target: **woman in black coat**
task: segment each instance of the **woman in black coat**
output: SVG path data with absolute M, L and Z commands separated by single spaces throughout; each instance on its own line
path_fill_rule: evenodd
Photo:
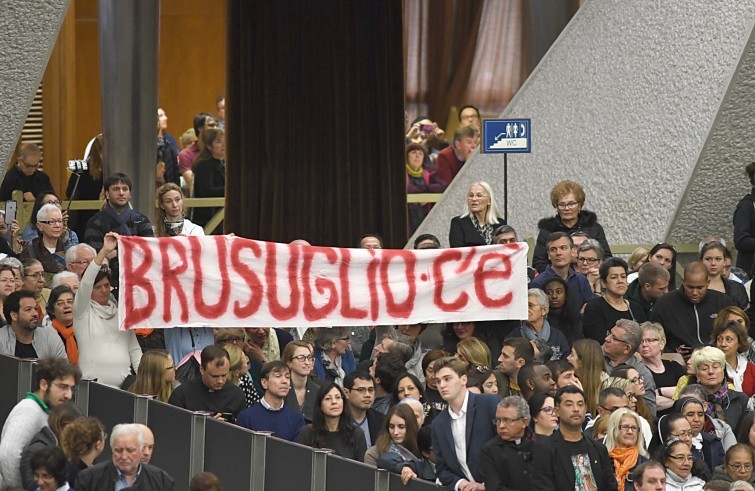
M 746 166 L 745 170 L 753 187 L 751 193 L 743 197 L 739 202 L 736 208 L 733 216 L 734 236 L 734 245 L 738 251 L 736 267 L 743 269 L 748 275 L 752 276 L 752 272 L 755 253 L 755 161 Z
M 194 180 L 194 190 L 192 196 L 196 198 L 223 197 L 225 193 L 225 143 L 223 130 L 211 128 L 204 131 L 202 135 L 204 147 L 193 164 Z M 216 213 L 217 208 L 203 208 L 194 208 L 192 221 L 198 225 L 205 226 Z
M 463 214 L 452 219 L 449 234 L 449 244 L 451 248 L 458 247 L 477 246 L 494 244 L 494 233 L 495 229 L 507 223 L 502 218 L 491 187 L 488 183 L 480 181 L 470 185 L 467 195 L 467 211 Z
M 562 232 L 571 235 L 578 231 L 585 232 L 589 238 L 597 240 L 600 244 L 604 252 L 604 259 L 612 256 L 603 228 L 598 222 L 597 215 L 590 211 L 584 210 L 585 194 L 583 188 L 576 182 L 565 180 L 556 184 L 551 191 L 550 196 L 552 205 L 558 214 L 554 217 L 541 219 L 538 224 L 539 231 L 534 251 L 532 266 L 539 272 L 544 271 L 549 262 L 547 257 L 546 242 L 547 236 L 554 232 Z

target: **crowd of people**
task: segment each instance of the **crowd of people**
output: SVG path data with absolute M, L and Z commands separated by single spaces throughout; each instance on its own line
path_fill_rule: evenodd
M 687 262 L 677 279 L 678 251 L 668 242 L 636 250 L 627 261 L 612 254 L 596 213 L 584 209 L 587 194 L 577 182 L 559 181 L 549 193 L 555 215 L 541 220 L 528 276 L 527 319 L 437 324 L 311 328 L 305 331 L 272 327 L 236 329 L 216 327 L 119 330 L 117 325 L 118 243 L 119 235 L 173 237 L 205 234 L 201 226 L 188 218 L 182 202 L 188 190 L 203 197 L 202 185 L 222 188 L 222 131 L 210 114 L 195 119 L 196 141 L 182 151 L 173 153 L 162 110 L 157 124 L 166 181 L 158 188 L 154 222 L 129 204 L 133 181 L 120 172 L 103 178 L 96 164 L 89 169 L 92 184 L 101 178 L 105 204 L 76 231 L 57 194 L 30 171 L 36 158 L 32 147 L 22 146 L 13 185 L 34 203 L 34 223 L 22 231 L 12 222 L 0 239 L 0 303 L 4 326 L 0 328 L 0 354 L 39 360 L 38 387 L 12 409 L 0 436 L 0 485 L 25 489 L 173 489 L 172 477 L 149 463 L 155 444 L 150 428 L 129 423 L 106 429 L 96 418 L 83 417 L 70 401 L 81 376 L 235 424 L 395 472 L 405 484 L 412 479 L 435 481 L 454 491 L 502 490 L 752 489 L 755 439 L 755 342 L 750 335 L 750 279 L 755 239 L 755 193 L 742 201 L 734 216 L 737 264 L 749 269 L 732 268 L 732 253 L 720 236 L 702 238 L 697 259 Z M 422 182 L 444 188 L 476 146 L 480 113 L 465 106 L 452 147 L 436 148 L 443 132 L 424 118 L 411 125 L 407 155 L 407 184 Z M 449 220 L 450 247 L 518 243 L 518 232 L 501 218 L 491 185 L 478 181 L 469 186 L 466 212 Z M 439 238 L 425 233 L 414 240 L 414 249 L 440 249 Z M 370 233 L 360 237 L 359 248 L 383 249 L 381 237 Z M 193 489 L 220 489 L 215 477 L 202 474 Z M 90 161 L 101 160 L 101 137 L 90 148 Z M 207 163 L 207 172 L 184 164 L 190 157 Z M 100 462 L 98 457 L 108 443 L 114 458 Z M 755 186 L 755 164 L 747 170 Z

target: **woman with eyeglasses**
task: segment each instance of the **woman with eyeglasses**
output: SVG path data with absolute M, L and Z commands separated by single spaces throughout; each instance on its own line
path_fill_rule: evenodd
M 615 473 L 619 491 L 628 491 L 633 490 L 631 475 L 634 469 L 649 458 L 640 425 L 640 415 L 627 408 L 620 408 L 613 412 L 609 418 L 605 444 L 610 456 L 613 460 Z
M 467 387 L 470 392 L 481 394 L 497 394 L 499 393 L 497 380 L 494 371 L 490 368 L 486 366 L 472 367 L 468 373 Z
M 546 248 L 546 237 L 553 232 L 563 232 L 570 235 L 578 231 L 585 232 L 588 237 L 598 241 L 604 252 L 604 257 L 612 256 L 611 251 L 606 239 L 604 230 L 598 222 L 597 215 L 593 212 L 583 209 L 586 197 L 584 190 L 580 184 L 567 180 L 557 182 L 550 192 L 551 203 L 556 212 L 556 216 L 542 219 L 538 223 L 539 231 L 535 247 L 532 265 L 539 272 L 543 272 L 549 263 Z
M 175 387 L 176 381 L 176 368 L 173 360 L 170 354 L 160 351 L 153 350 L 144 353 L 137 373 L 135 382 L 129 387 L 128 391 L 139 395 L 144 395 L 155 396 L 156 400 L 167 403 Z
M 291 389 L 285 399 L 285 404 L 301 413 L 307 422 L 312 422 L 316 396 L 319 389 L 319 385 L 312 375 L 314 363 L 314 357 L 312 347 L 309 343 L 299 340 L 295 340 L 288 343 L 281 356 L 281 360 L 287 364 L 290 370 Z
M 531 397 L 528 403 L 529 404 L 531 420 L 530 421 L 530 428 L 536 438 L 550 437 L 558 426 L 558 417 L 555 408 L 554 398 L 550 395 L 546 393 L 537 393 Z
M 36 225 L 41 234 L 26 244 L 20 255 L 20 259 L 38 259 L 42 265 L 45 273 L 45 286 L 49 286 L 53 275 L 66 269 L 65 254 L 65 248 L 64 221 L 61 211 L 55 204 L 46 204 L 40 208 L 36 215 Z
M 583 320 L 583 331 L 586 338 L 602 342 L 606 337 L 605 333 L 613 327 L 619 319 L 626 319 L 641 323 L 648 320 L 644 310 L 639 304 L 624 297 L 627 292 L 627 279 L 628 265 L 624 260 L 618 257 L 612 257 L 605 260 L 599 268 L 599 274 L 604 294 L 587 302 L 584 309 Z
M 350 348 L 350 337 L 348 327 L 319 328 L 314 341 L 315 351 L 314 371 L 317 377 L 325 383 L 332 382 L 342 386 L 344 377 L 356 369 L 355 357 Z
M 684 397 L 676 402 L 674 406 L 674 411 L 685 416 L 690 426 L 692 453 L 699 460 L 704 461 L 709 471 L 712 472 L 716 466 L 721 465 L 725 459 L 724 449 L 721 439 L 713 433 L 705 432 L 706 419 L 705 406 L 700 400 L 694 397 Z
M 300 431 L 296 442 L 315 448 L 332 450 L 338 456 L 362 462 L 367 448 L 364 434 L 361 429 L 355 426 L 348 407 L 345 401 L 345 395 L 340 386 L 334 383 L 327 383 L 320 388 L 316 398 L 312 423 L 304 426 Z
M 727 482 L 744 481 L 749 483 L 755 486 L 755 476 L 753 476 L 753 466 L 755 463 L 755 450 L 748 444 L 739 443 L 729 448 L 726 453 L 726 460 L 724 464 L 715 468 L 712 479 L 719 479 Z
M 645 385 L 644 377 L 634 368 L 629 365 L 624 364 L 620 364 L 613 369 L 610 375 L 613 377 L 623 378 L 630 382 L 627 393 L 630 400 L 629 403 L 630 408 L 648 421 L 652 421 L 655 419 L 652 413 L 647 406 L 643 397 L 645 393 Z M 636 396 L 635 398 L 629 397 L 630 394 Z
M 749 308 L 749 301 L 746 289 L 739 281 L 723 278 L 724 268 L 724 262 L 727 250 L 720 242 L 712 241 L 703 245 L 700 252 L 699 259 L 705 266 L 709 275 L 708 289 L 717 291 L 726 294 L 732 301 L 736 305 L 744 310 Z
M 715 323 L 711 336 L 712 343 L 726 355 L 726 374 L 729 380 L 733 383 L 735 390 L 743 392 L 750 398 L 755 392 L 755 365 L 747 359 L 746 354 L 749 350 L 748 334 L 741 324 L 735 321 L 729 321 L 721 323 Z
M 469 186 L 466 199 L 466 210 L 462 215 L 454 217 L 451 222 L 449 234 L 449 243 L 451 248 L 460 247 L 491 245 L 495 243 L 493 232 L 500 226 L 506 224 L 497 205 L 492 187 L 486 182 L 480 181 L 474 183 Z
M 45 193 L 38 195 L 33 206 L 31 214 L 32 218 L 36 217 L 39 211 L 44 205 L 51 204 L 55 205 L 62 212 L 64 223 L 64 232 L 62 236 L 66 251 L 69 247 L 79 243 L 78 235 L 75 231 L 68 229 L 68 212 L 62 211 L 62 201 L 52 190 Z M 40 235 L 40 231 L 36 224 L 32 220 L 24 229 L 21 234 L 21 238 L 25 243 L 29 243 Z
M 689 447 L 684 441 L 675 438 L 667 442 L 660 448 L 656 458 L 666 469 L 666 490 L 693 491 L 704 491 L 705 481 L 698 477 L 694 476 L 692 472 L 693 466 L 693 458 Z
M 726 375 L 726 358 L 724 352 L 717 348 L 711 347 L 704 347 L 694 353 L 690 359 L 690 364 L 699 384 L 706 390 L 708 397 L 708 407 L 707 412 L 710 416 L 726 422 L 734 429 L 738 428 L 740 419 L 746 411 L 748 398 L 745 394 L 729 387 Z
M 662 359 L 662 354 L 666 344 L 665 332 L 662 326 L 657 323 L 646 322 L 641 324 L 642 336 L 639 352 L 645 365 L 651 371 L 656 387 L 656 407 L 658 416 L 669 413 L 674 402 L 673 398 L 679 378 L 685 375 L 685 368 L 677 362 Z

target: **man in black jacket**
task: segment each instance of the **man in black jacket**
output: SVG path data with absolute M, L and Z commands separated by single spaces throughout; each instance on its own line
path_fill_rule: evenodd
M 130 203 L 132 184 L 131 180 L 126 174 L 116 173 L 105 179 L 103 186 L 107 203 L 104 209 L 92 217 L 87 223 L 84 241 L 90 245 L 96 250 L 100 250 L 103 246 L 104 236 L 109 232 L 115 232 L 121 235 L 130 236 L 152 237 L 154 233 L 150 222 L 146 216 L 131 208 Z M 117 286 L 119 268 L 117 256 L 109 259 L 113 284 Z
M 692 262 L 685 267 L 682 288 L 668 293 L 657 300 L 652 312 L 651 321 L 660 323 L 664 327 L 667 339 L 666 350 L 675 350 L 681 346 L 683 355 L 688 355 L 693 347 L 707 345 L 710 341 L 714 321 L 719 311 L 726 307 L 734 305 L 732 299 L 725 294 L 717 291 L 708 290 L 709 278 L 708 272 L 703 263 L 699 262 Z
M 17 164 L 8 169 L 0 187 L 0 201 L 6 201 L 12 199 L 12 191 L 19 190 L 23 192 L 23 201 L 28 202 L 33 202 L 39 194 L 46 192 L 54 192 L 54 188 L 48 175 L 38 169 L 41 159 L 41 152 L 38 146 L 33 143 L 25 143 L 21 147 L 17 160 Z M 35 221 L 37 217 L 33 217 Z
M 141 463 L 142 451 L 144 444 L 144 436 L 137 424 L 120 424 L 113 427 L 111 439 L 112 460 L 100 463 L 79 473 L 75 485 L 75 489 L 85 491 L 112 491 L 116 489 L 137 489 L 145 491 L 169 491 L 174 489 L 174 481 L 166 472 L 154 466 Z
M 531 477 L 534 443 L 533 436 L 528 427 L 530 419 L 530 412 L 528 404 L 521 396 L 508 396 L 498 403 L 495 420 L 497 435 L 483 446 L 480 453 L 480 473 L 484 482 L 486 491 L 495 491 L 512 490 L 528 491 L 532 488 Z
M 559 389 L 554 397 L 561 427 L 549 437 L 539 440 L 535 446 L 533 468 L 538 470 L 532 476 L 532 489 L 538 491 L 572 491 L 576 489 L 596 489 L 600 491 L 616 491 L 618 487 L 614 474 L 614 465 L 604 445 L 583 435 L 582 428 L 585 419 L 586 409 L 584 394 L 579 388 L 570 385 Z
M 346 397 L 346 403 L 348 404 L 355 426 L 361 428 L 365 436 L 368 447 L 375 445 L 381 430 L 384 419 L 384 415 L 371 408 L 375 398 L 375 383 L 371 375 L 366 372 L 355 371 L 347 375 L 343 381 L 343 387 Z

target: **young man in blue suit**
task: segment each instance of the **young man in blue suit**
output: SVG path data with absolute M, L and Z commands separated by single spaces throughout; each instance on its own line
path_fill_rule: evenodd
M 479 469 L 481 446 L 497 435 L 493 422 L 499 397 L 491 394 L 473 394 L 466 389 L 467 378 L 464 364 L 456 358 L 441 358 L 434 363 L 434 369 L 437 380 L 437 387 L 443 399 L 448 403 L 448 407 L 433 420 L 432 427 L 432 442 L 436 455 L 436 474 L 445 489 L 457 491 L 484 491 L 485 487 Z

